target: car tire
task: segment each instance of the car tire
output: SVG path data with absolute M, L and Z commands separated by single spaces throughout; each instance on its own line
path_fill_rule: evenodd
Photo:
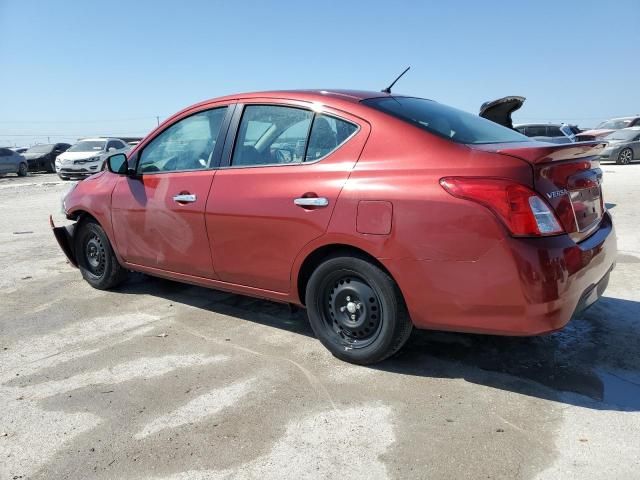
M 619 152 L 616 162 L 617 164 L 624 165 L 629 164 L 633 158 L 633 151 L 629 148 L 625 148 Z
M 405 344 L 412 330 L 412 325 L 401 293 L 395 281 L 382 269 L 367 259 L 355 256 L 336 256 L 328 259 L 318 266 L 312 274 L 307 285 L 305 298 L 309 320 L 316 337 L 337 358 L 351 363 L 364 365 L 377 363 L 393 355 Z
M 49 173 L 54 173 L 56 172 L 55 165 L 55 159 L 51 159 L 46 165 L 46 171 Z
M 26 163 L 20 163 L 18 169 L 17 174 L 19 177 L 23 177 L 27 176 L 28 171 L 28 167 Z
M 74 239 L 75 247 L 75 255 L 77 263 L 83 277 L 92 287 L 102 290 L 110 289 L 125 281 L 128 272 L 119 264 L 108 238 L 100 225 L 93 220 L 81 221 Z

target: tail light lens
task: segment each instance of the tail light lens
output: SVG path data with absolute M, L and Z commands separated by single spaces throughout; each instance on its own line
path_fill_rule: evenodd
M 539 195 L 526 186 L 506 179 L 459 177 L 448 177 L 441 179 L 440 184 L 447 192 L 456 197 L 476 202 L 490 209 L 505 225 L 513 236 L 544 236 L 560 234 L 564 232 L 551 208 Z

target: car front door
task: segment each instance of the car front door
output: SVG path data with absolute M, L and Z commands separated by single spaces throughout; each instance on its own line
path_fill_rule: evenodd
M 179 119 L 143 145 L 130 161 L 135 166 L 137 175 L 120 177 L 112 196 L 112 216 L 117 249 L 126 262 L 160 270 L 208 278 L 216 278 L 212 263 L 210 248 L 205 225 L 204 211 L 212 181 L 222 149 L 222 125 L 228 122 L 229 106 L 220 106 L 190 114 Z
M 215 175 L 206 210 L 206 219 L 215 270 L 222 281 L 277 292 L 289 292 L 291 268 L 297 255 L 305 245 L 325 232 L 340 192 L 364 146 L 370 128 L 366 122 L 342 113 L 327 111 L 320 113 L 305 108 L 304 104 L 257 103 L 249 105 L 238 105 L 225 147 L 221 167 Z
M 4 148 L 0 148 L 0 173 L 5 173 L 11 171 L 10 169 L 11 161 L 11 157 L 13 153 L 11 150 Z

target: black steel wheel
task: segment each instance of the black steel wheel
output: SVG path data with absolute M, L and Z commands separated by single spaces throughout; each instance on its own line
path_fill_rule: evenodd
M 26 163 L 20 163 L 18 168 L 17 175 L 21 177 L 23 177 L 27 175 L 28 171 L 28 167 Z
M 122 282 L 127 277 L 127 271 L 121 267 L 106 235 L 101 226 L 93 220 L 89 219 L 80 222 L 76 228 L 75 241 L 75 256 L 83 278 L 93 287 L 99 289 L 107 289 L 112 288 Z
M 377 294 L 365 280 L 357 275 L 339 271 L 325 277 L 321 289 L 325 302 L 323 316 L 323 320 L 327 323 L 326 328 L 334 333 L 340 339 L 349 344 L 354 348 L 363 348 L 374 342 L 380 331 L 382 314 L 380 301 Z
M 633 151 L 629 148 L 625 148 L 619 152 L 618 156 L 617 163 L 625 165 L 631 163 L 631 162 L 633 158 Z
M 354 256 L 336 256 L 326 260 L 316 268 L 308 282 L 306 293 L 306 304 L 311 325 L 317 337 L 336 357 L 349 362 L 360 364 L 369 364 L 381 361 L 397 352 L 409 337 L 412 327 L 400 291 L 391 277 L 377 265 L 367 259 Z

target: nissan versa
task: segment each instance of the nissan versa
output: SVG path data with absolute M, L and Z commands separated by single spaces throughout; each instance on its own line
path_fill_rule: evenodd
M 129 153 L 109 156 L 105 170 L 82 181 L 63 199 L 67 218 L 77 221 L 68 227 L 51 227 L 66 256 L 93 288 L 108 289 L 119 284 L 130 270 L 193 284 L 305 306 L 316 336 L 336 357 L 362 365 L 381 361 L 401 348 L 413 328 L 532 336 L 562 328 L 576 312 L 592 304 L 604 292 L 617 251 L 612 219 L 604 207 L 598 159 L 603 146 L 597 142 L 556 145 L 541 143 L 483 118 L 429 100 L 386 93 L 320 90 L 241 94 L 195 104 L 168 119 Z

